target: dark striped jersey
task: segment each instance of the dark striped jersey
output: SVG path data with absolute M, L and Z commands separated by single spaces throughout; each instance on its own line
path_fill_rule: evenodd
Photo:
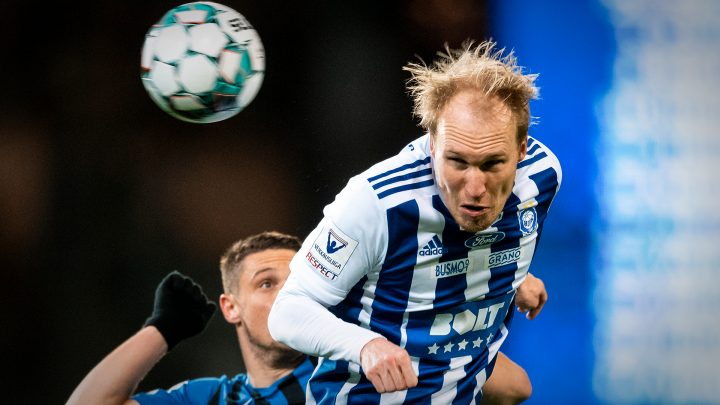
M 232 378 L 224 376 L 217 378 L 201 378 L 190 380 L 180 383 L 168 390 L 156 390 L 145 393 L 138 393 L 131 398 L 143 405 L 156 404 L 179 404 L 208 405 L 223 404 L 292 405 L 305 404 L 305 390 L 309 378 L 314 368 L 314 363 L 309 357 L 291 373 L 266 388 L 254 388 L 249 382 L 246 374 L 239 374 Z

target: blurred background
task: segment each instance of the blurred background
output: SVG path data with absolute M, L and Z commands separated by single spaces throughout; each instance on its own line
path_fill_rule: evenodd
M 234 240 L 267 229 L 305 236 L 321 218 L 322 210 L 352 175 L 396 152 L 421 133 L 414 120 L 401 66 L 410 61 L 430 61 L 446 42 L 457 48 L 463 40 L 492 38 L 515 53 L 528 73 L 538 73 L 542 97 L 530 107 L 538 122 L 530 132 L 556 152 L 564 167 L 563 185 L 550 214 L 531 270 L 545 281 L 551 298 L 537 321 L 516 317 L 504 351 L 527 370 L 535 386 L 531 404 L 701 404 L 720 403 L 720 321 L 714 310 L 719 304 L 720 181 L 715 173 L 720 152 L 720 3 L 710 0 L 594 0 L 543 2 L 484 0 L 319 1 L 299 2 L 227 0 L 222 3 L 242 13 L 258 30 L 266 49 L 267 70 L 263 86 L 256 99 L 239 115 L 216 124 L 198 125 L 175 120 L 152 103 L 140 82 L 140 52 L 147 29 L 178 2 L 156 1 L 134 2 L 88 1 L 35 3 L 12 0 L 3 3 L 0 121 L 0 265 L 2 269 L 2 360 L 6 367 L 4 403 L 63 403 L 83 377 L 98 361 L 139 328 L 151 312 L 154 288 L 167 272 L 177 269 L 199 281 L 212 298 L 221 294 L 218 258 Z M 202 336 L 178 345 L 142 382 L 140 390 L 171 386 L 187 378 L 233 374 L 244 370 L 233 329 L 217 315 Z

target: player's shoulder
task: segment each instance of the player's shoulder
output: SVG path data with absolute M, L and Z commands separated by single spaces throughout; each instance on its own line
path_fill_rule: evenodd
M 207 403 L 215 394 L 228 389 L 232 386 L 233 381 L 224 375 L 220 377 L 204 377 L 183 381 L 168 389 L 158 389 L 146 392 L 137 393 L 131 398 L 140 404 L 163 403 L 173 403 L 180 401 L 190 403 Z
M 406 192 L 415 192 L 432 187 L 434 185 L 428 135 L 424 135 L 407 144 L 399 153 L 376 164 L 357 176 L 357 180 L 366 182 L 371 188 L 378 199 L 382 200 Z
M 525 158 L 518 163 L 516 179 L 520 181 L 527 178 L 537 177 L 543 174 L 554 177 L 558 185 L 562 182 L 562 170 L 560 162 L 557 157 L 548 146 L 544 144 L 536 138 L 528 136 L 527 152 Z
M 415 140 L 404 147 L 399 153 L 373 165 L 371 167 L 350 179 L 345 187 L 335 198 L 333 202 L 325 207 L 324 214 L 342 229 L 354 229 L 371 230 L 381 226 L 384 220 L 386 210 L 423 195 L 430 194 L 435 190 L 430 158 L 428 137 L 424 136 Z
M 311 375 L 318 364 L 318 357 L 307 355 L 304 361 L 293 370 L 293 374 L 298 378 L 303 378 Z

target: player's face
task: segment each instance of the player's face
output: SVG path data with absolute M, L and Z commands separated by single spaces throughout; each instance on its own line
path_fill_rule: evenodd
M 268 329 L 267 322 L 269 313 L 278 292 L 284 284 L 290 273 L 289 264 L 296 251 L 288 249 L 269 249 L 264 251 L 251 254 L 244 258 L 241 265 L 242 269 L 239 282 L 239 292 L 236 297 L 240 313 L 240 323 L 241 333 L 245 334 L 249 342 L 255 349 L 281 351 L 294 351 L 285 345 L 273 340 Z
M 516 136 L 516 121 L 509 108 L 498 99 L 487 99 L 476 91 L 468 89 L 461 91 L 452 97 L 441 114 L 435 134 L 431 141 L 431 152 L 433 157 L 435 177 L 442 198 L 453 217 L 464 231 L 477 232 L 487 228 L 495 221 L 501 212 L 512 190 L 514 182 L 517 163 L 524 158 L 526 150 L 526 141 L 518 144 Z

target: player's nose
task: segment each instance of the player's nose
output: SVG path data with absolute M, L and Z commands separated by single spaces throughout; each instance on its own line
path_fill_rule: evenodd
M 466 173 L 465 184 L 464 188 L 467 196 L 473 199 L 478 199 L 482 197 L 487 191 L 486 184 L 487 179 L 485 173 L 478 169 L 473 169 L 475 170 L 470 170 Z

